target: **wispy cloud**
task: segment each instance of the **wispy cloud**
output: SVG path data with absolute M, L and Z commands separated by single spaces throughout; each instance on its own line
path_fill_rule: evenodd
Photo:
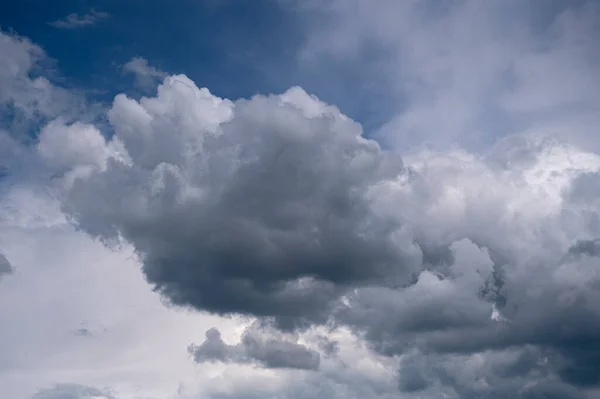
M 135 74 L 135 85 L 142 89 L 146 89 L 155 88 L 158 80 L 164 79 L 167 75 L 165 72 L 150 65 L 146 59 L 141 57 L 133 57 L 132 59 L 123 65 L 123 71 L 127 73 Z
M 599 58 L 595 49 L 600 34 L 597 23 L 600 9 L 594 2 L 557 2 L 554 8 L 545 2 L 484 2 L 472 1 L 454 2 L 446 7 L 433 6 L 437 2 L 355 1 L 334 0 L 326 3 L 308 2 L 316 8 L 308 8 L 311 22 L 307 43 L 301 53 L 302 58 L 322 74 L 330 67 L 329 77 L 338 75 L 337 65 L 346 65 L 363 80 L 380 84 L 392 110 L 378 137 L 395 148 L 405 152 L 410 148 L 419 148 L 425 143 L 438 148 L 446 148 L 455 144 L 474 150 L 485 148 L 499 138 L 528 129 L 553 132 L 576 138 L 581 145 L 588 146 L 595 135 L 589 128 L 597 125 L 600 102 L 597 91 Z M 328 21 L 315 23 L 316 15 Z
M 56 20 L 49 23 L 52 26 L 61 29 L 70 29 L 81 28 L 94 25 L 100 20 L 108 18 L 111 14 L 94 10 L 91 10 L 89 14 L 82 14 L 72 13 L 67 16 L 63 19 Z

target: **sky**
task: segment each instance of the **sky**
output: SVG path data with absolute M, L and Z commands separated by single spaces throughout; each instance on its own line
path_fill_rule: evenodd
M 593 0 L 376 0 L 119 0 L 24 0 L 0 3 L 0 397 L 14 399 L 342 399 L 592 399 L 600 397 L 600 14 L 600 3 Z

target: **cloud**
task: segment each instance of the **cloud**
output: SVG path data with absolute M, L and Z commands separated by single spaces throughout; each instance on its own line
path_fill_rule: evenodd
M 392 139 L 393 149 L 384 149 L 338 109 L 295 87 L 281 94 L 234 100 L 218 98 L 183 75 L 165 76 L 154 97 L 131 98 L 117 94 L 107 115 L 110 128 L 49 111 L 32 147 L 20 146 L 41 167 L 33 181 L 11 188 L 1 198 L 0 216 L 3 250 L 23 272 L 0 290 L 0 352 L 0 379 L 10 392 L 24 393 L 63 380 L 94 386 L 113 386 L 120 397 L 141 395 L 219 398 L 399 398 L 596 398 L 600 390 L 600 275 L 598 271 L 600 157 L 592 134 L 597 100 L 591 48 L 593 6 L 562 10 L 539 30 L 554 33 L 542 47 L 530 31 L 510 30 L 496 13 L 517 3 L 492 7 L 468 1 L 433 14 L 407 3 L 385 2 L 384 6 L 332 1 L 324 12 L 334 21 L 306 51 L 350 59 L 372 38 L 396 57 L 391 66 L 404 66 L 388 79 L 413 95 L 406 110 L 399 112 L 378 137 Z M 40 113 L 43 108 L 29 92 L 38 49 L 23 39 L 7 36 L 3 43 L 16 60 L 0 69 L 11 86 L 3 103 Z M 487 107 L 521 122 L 513 134 L 472 150 L 467 143 L 495 120 L 486 116 Z M 72 330 L 91 314 L 111 320 L 107 333 L 73 343 Z M 122 269 L 123 264 L 139 265 L 147 282 L 171 307 L 163 309 L 140 281 Z M 141 60 L 130 68 L 152 78 L 163 78 Z M 186 359 L 185 346 L 210 326 L 203 343 L 188 347 L 195 363 Z M 436 144 L 429 149 L 409 146 L 430 139 Z M 184 374 L 198 382 L 174 384 Z M 132 302 L 144 312 L 122 306 Z M 176 309 L 196 310 L 183 316 Z M 70 305 L 63 314 L 57 304 Z M 20 331 L 44 331 L 43 336 Z
M 0 48 L 5 56 L 0 64 L 0 104 L 3 113 L 9 111 L 4 107 L 11 106 L 23 113 L 25 118 L 30 119 L 34 117 L 37 112 L 45 115 L 54 115 L 63 111 L 55 108 L 53 99 L 54 89 L 48 80 L 43 77 L 32 77 L 31 75 L 35 67 L 47 57 L 43 50 L 25 38 L 0 32 Z
M 92 387 L 76 384 L 57 384 L 55 387 L 41 390 L 33 395 L 31 399 L 116 399 L 115 397 L 108 393 Z
M 135 76 L 135 82 L 137 86 L 143 89 L 154 89 L 158 80 L 164 79 L 167 75 L 166 73 L 154 67 L 150 66 L 145 58 L 139 57 L 134 57 L 123 66 L 123 71 L 134 74 Z
M 104 387 L 111 387 L 110 394 L 118 398 L 162 398 L 174 396 L 179 384 L 206 381 L 198 373 L 210 378 L 220 369 L 214 365 L 194 365 L 186 351 L 186 346 L 209 326 L 217 326 L 226 339 L 236 339 L 235 331 L 246 326 L 237 320 L 224 320 L 217 317 L 165 307 L 144 279 L 134 252 L 128 245 L 110 249 L 73 228 L 62 213 L 52 190 L 48 187 L 21 181 L 10 186 L 3 185 L 0 197 L 0 240 L 3 252 L 19 272 L 0 281 L 0 383 L 3 398 L 28 399 L 38 390 L 52 388 L 56 383 L 71 382 L 94 387 L 104 392 Z
M 112 240 L 122 233 L 143 254 L 145 275 L 155 288 L 177 304 L 190 305 L 222 314 L 238 312 L 275 317 L 280 325 L 325 320 L 340 293 L 355 282 L 369 281 L 393 284 L 410 279 L 411 268 L 417 264 L 416 249 L 411 242 L 404 242 L 398 229 L 377 217 L 369 207 L 367 194 L 370 187 L 396 175 L 402 170 L 401 160 L 392 154 L 384 154 L 376 143 L 362 138 L 360 127 L 337 111 L 309 96 L 300 89 L 293 89 L 280 96 L 258 97 L 234 103 L 214 97 L 205 89 L 200 90 L 184 75 L 166 78 L 156 98 L 143 98 L 140 103 L 121 95 L 115 99 L 109 118 L 131 160 L 130 164 L 108 161 L 106 173 L 90 175 L 90 180 L 77 181 L 68 195 L 65 209 L 79 215 L 80 227 L 107 240 Z M 90 195 L 103 198 L 115 180 L 132 179 L 131 193 L 90 209 Z
M 111 16 L 108 13 L 94 10 L 92 9 L 89 14 L 82 14 L 72 13 L 67 16 L 63 19 L 59 19 L 51 22 L 48 24 L 56 28 L 63 29 L 72 29 L 88 27 L 94 25 L 98 22 Z
M 0 154 L 7 166 L 1 165 L 7 169 L 11 166 L 20 163 L 15 158 L 16 153 L 23 153 L 23 148 L 18 148 L 19 144 L 31 142 L 31 137 L 35 137 L 40 126 L 52 119 L 60 116 L 63 120 L 72 121 L 76 119 L 91 120 L 96 112 L 90 103 L 79 93 L 75 90 L 67 90 L 52 83 L 49 77 L 56 75 L 50 67 L 52 61 L 40 47 L 32 43 L 26 38 L 0 31 L 0 52 L 4 55 L 0 63 Z
M 305 18 L 307 40 L 298 53 L 306 68 L 312 68 L 334 79 L 341 64 L 359 78 L 378 85 L 374 99 L 386 98 L 378 109 L 388 109 L 380 128 L 373 132 L 382 143 L 404 153 L 417 151 L 425 145 L 444 150 L 457 144 L 472 151 L 482 152 L 501 138 L 529 128 L 566 137 L 599 151 L 593 127 L 598 125 L 599 95 L 593 88 L 600 84 L 597 72 L 600 62 L 596 48 L 600 35 L 596 22 L 600 11 L 597 3 L 592 1 L 523 2 L 510 0 L 489 2 L 463 1 L 447 5 L 434 2 L 400 2 L 389 0 L 373 3 L 366 0 L 315 2 L 300 2 L 288 0 Z M 349 90 L 343 87 L 337 89 L 347 96 L 358 90 L 368 95 L 369 90 L 353 86 Z
M 290 340 L 275 331 L 265 332 L 256 322 L 245 331 L 239 344 L 229 345 L 224 342 L 218 329 L 213 328 L 206 331 L 206 339 L 200 346 L 192 345 L 187 350 L 193 355 L 195 362 L 209 362 L 214 361 L 244 363 L 255 362 L 267 368 L 277 369 L 284 368 L 311 370 L 319 369 L 320 356 L 318 352 L 312 350 L 301 344 L 297 343 L 297 336 Z
M 1 279 L 2 275 L 10 274 L 13 272 L 13 268 L 11 264 L 5 256 L 1 253 L 0 254 L 0 277 Z
M 578 202 L 571 192 L 574 181 L 600 171 L 600 156 L 559 140 L 531 133 L 506 139 L 484 156 L 457 150 L 443 152 L 425 151 L 401 160 L 397 154 L 382 150 L 373 140 L 363 139 L 360 127 L 337 110 L 296 87 L 283 94 L 233 101 L 217 98 L 182 75 L 167 77 L 154 98 L 132 99 L 117 95 L 108 116 L 128 161 L 106 156 L 106 166 L 76 178 L 63 194 L 64 208 L 85 232 L 111 243 L 122 238 L 133 244 L 142 259 L 147 280 L 171 303 L 214 313 L 251 315 L 282 329 L 303 331 L 314 326 L 346 326 L 381 355 L 398 359 L 413 350 L 449 364 L 430 376 L 401 367 L 400 388 L 408 392 L 435 390 L 462 397 L 508 392 L 525 397 L 549 390 L 580 393 L 600 384 L 600 371 L 590 365 L 598 363 L 598 293 L 597 260 L 583 244 L 600 236 L 597 208 Z M 239 344 L 226 345 L 216 330 L 210 330 L 204 343 L 190 348 L 197 361 L 256 362 L 267 367 L 317 368 L 311 352 L 293 343 L 264 339 L 248 332 Z M 511 354 L 533 356 L 545 366 L 524 379 L 498 376 L 495 366 L 485 370 L 484 382 L 447 376 L 455 363 L 479 358 L 486 364 Z M 89 158 L 82 155 L 73 167 Z
M 398 396 L 398 390 L 394 372 L 396 360 L 375 354 L 360 340 L 356 339 L 350 331 L 344 328 L 333 331 L 319 329 L 307 331 L 297 334 L 283 333 L 270 330 L 267 337 L 275 337 L 279 342 L 285 334 L 285 341 L 296 343 L 301 341 L 303 346 L 316 350 L 322 340 L 323 334 L 336 341 L 338 346 L 335 355 L 320 356 L 319 370 L 303 370 L 295 368 L 279 368 L 255 367 L 256 362 L 228 363 L 222 372 L 197 387 L 184 387 L 177 399 L 188 399 L 200 397 L 213 398 L 244 398 L 253 397 L 312 398 L 330 397 L 335 398 L 394 398 Z M 247 331 L 256 329 L 257 322 L 242 331 L 240 343 L 229 347 L 240 346 Z M 218 367 L 220 363 L 205 361 L 199 365 Z M 264 337 L 265 330 L 261 330 L 260 336 Z M 276 344 L 273 349 L 280 347 Z

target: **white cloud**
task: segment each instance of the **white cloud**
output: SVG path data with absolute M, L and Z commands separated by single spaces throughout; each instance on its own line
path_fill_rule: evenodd
M 76 118 L 83 118 L 87 119 L 96 112 L 85 100 L 80 93 L 64 89 L 53 84 L 47 76 L 52 75 L 54 71 L 47 69 L 51 61 L 42 49 L 25 38 L 0 31 L 0 53 L 4 54 L 0 62 L 0 139 L 3 143 L 0 147 L 3 157 L 11 155 L 4 154 L 7 137 L 18 143 L 27 141 L 41 124 L 53 118 L 60 116 L 67 121 Z
M 600 36 L 596 23 L 600 10 L 595 2 L 545 2 L 493 1 L 489 2 L 469 1 L 451 3 L 379 1 L 375 4 L 367 0 L 312 2 L 308 12 L 322 17 L 311 19 L 319 22 L 307 34 L 308 40 L 301 54 L 304 61 L 326 67 L 327 57 L 332 57 L 355 69 L 357 76 L 382 75 L 390 101 L 393 117 L 377 132 L 378 138 L 404 153 L 417 150 L 425 143 L 444 150 L 455 144 L 481 152 L 500 137 L 519 132 L 525 128 L 535 128 L 575 140 L 583 145 L 599 148 L 594 129 L 599 123 L 600 99 L 596 88 L 600 83 L 597 72 L 600 62 L 596 46 Z M 373 52 L 382 56 L 373 61 Z
M 141 88 L 146 90 L 155 88 L 158 80 L 164 79 L 167 75 L 166 73 L 154 67 L 149 65 L 147 59 L 140 57 L 133 57 L 132 59 L 123 65 L 123 71 L 134 74 L 136 85 Z
M 89 14 L 82 14 L 72 13 L 68 15 L 63 19 L 59 19 L 51 22 L 48 24 L 56 28 L 63 29 L 73 29 L 87 27 L 92 26 L 104 19 L 108 18 L 111 15 L 105 12 L 97 11 L 92 9 Z
M 180 382 L 196 380 L 196 371 L 185 349 L 187 345 L 197 339 L 207 327 L 217 326 L 226 332 L 235 331 L 236 322 L 196 313 L 166 308 L 142 279 L 136 258 L 129 247 L 118 250 L 112 250 L 76 231 L 63 219 L 57 203 L 48 195 L 26 187 L 13 189 L 14 195 L 3 197 L 0 207 L 0 239 L 3 249 L 15 266 L 16 274 L 2 281 L 0 292 L 0 323 L 3 327 L 0 332 L 0 385 L 4 396 L 17 399 L 25 399 L 39 390 L 52 388 L 56 384 L 78 383 L 99 388 L 108 387 L 120 399 L 125 399 L 142 396 L 161 397 L 174 394 Z M 87 337 L 76 336 L 73 331 L 83 326 L 92 333 Z

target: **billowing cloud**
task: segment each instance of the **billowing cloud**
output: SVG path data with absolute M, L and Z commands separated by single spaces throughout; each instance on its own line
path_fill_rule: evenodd
M 118 95 L 108 116 L 116 132 L 115 140 L 121 140 L 132 163 L 108 161 L 106 171 L 75 183 L 67 198 L 66 209 L 77 215 L 81 227 L 109 241 L 121 235 L 135 244 L 144 259 L 144 270 L 149 281 L 173 302 L 225 314 L 238 312 L 275 318 L 280 325 L 308 322 L 324 322 L 343 290 L 357 282 L 371 282 L 387 285 L 406 283 L 419 261 L 418 250 L 412 242 L 404 239 L 401 227 L 378 217 L 370 206 L 369 188 L 395 176 L 402 171 L 401 160 L 392 154 L 384 154 L 376 143 L 362 138 L 359 126 L 332 108 L 312 98 L 300 89 L 293 89 L 280 96 L 258 97 L 236 102 L 218 99 L 183 76 L 166 78 L 156 98 L 144 98 L 140 102 Z M 122 178 L 131 181 L 130 194 L 104 198 Z M 91 205 L 101 197 L 104 206 Z
M 63 194 L 64 208 L 83 230 L 108 242 L 130 241 L 140 255 L 147 280 L 172 303 L 220 314 L 251 315 L 285 330 L 322 326 L 347 326 L 380 354 L 394 358 L 420 353 L 444 364 L 439 371 L 404 360 L 398 370 L 401 390 L 415 393 L 436 389 L 464 398 L 510 391 L 525 397 L 549 390 L 578 392 L 600 384 L 598 339 L 600 324 L 596 246 L 598 207 L 577 200 L 577 180 L 600 171 L 600 156 L 561 141 L 532 133 L 507 139 L 483 157 L 462 151 L 423 152 L 402 160 L 394 153 L 382 150 L 374 141 L 363 138 L 360 127 L 337 110 L 295 87 L 284 94 L 233 101 L 219 99 L 181 75 L 166 78 L 156 97 L 137 100 L 118 95 L 108 116 L 116 134 L 105 146 L 119 142 L 125 157 L 85 147 L 91 157 L 70 158 L 76 168 L 102 152 L 106 164 L 76 178 Z M 300 345 L 247 333 L 239 344 L 226 345 L 217 330 L 209 330 L 205 343 L 190 348 L 197 361 L 254 362 L 269 368 L 279 367 L 316 369 L 318 356 Z M 473 376 L 448 377 L 453 364 L 478 356 L 490 367 L 479 370 L 480 387 L 475 390 Z M 496 375 L 496 360 L 510 368 L 522 355 L 536 358 L 529 378 Z
M 51 22 L 48 24 L 56 28 L 63 29 L 73 29 L 87 27 L 94 25 L 101 20 L 108 18 L 110 16 L 108 13 L 94 10 L 91 10 L 89 14 L 84 14 L 72 13 L 68 15 L 63 19 L 59 19 Z

